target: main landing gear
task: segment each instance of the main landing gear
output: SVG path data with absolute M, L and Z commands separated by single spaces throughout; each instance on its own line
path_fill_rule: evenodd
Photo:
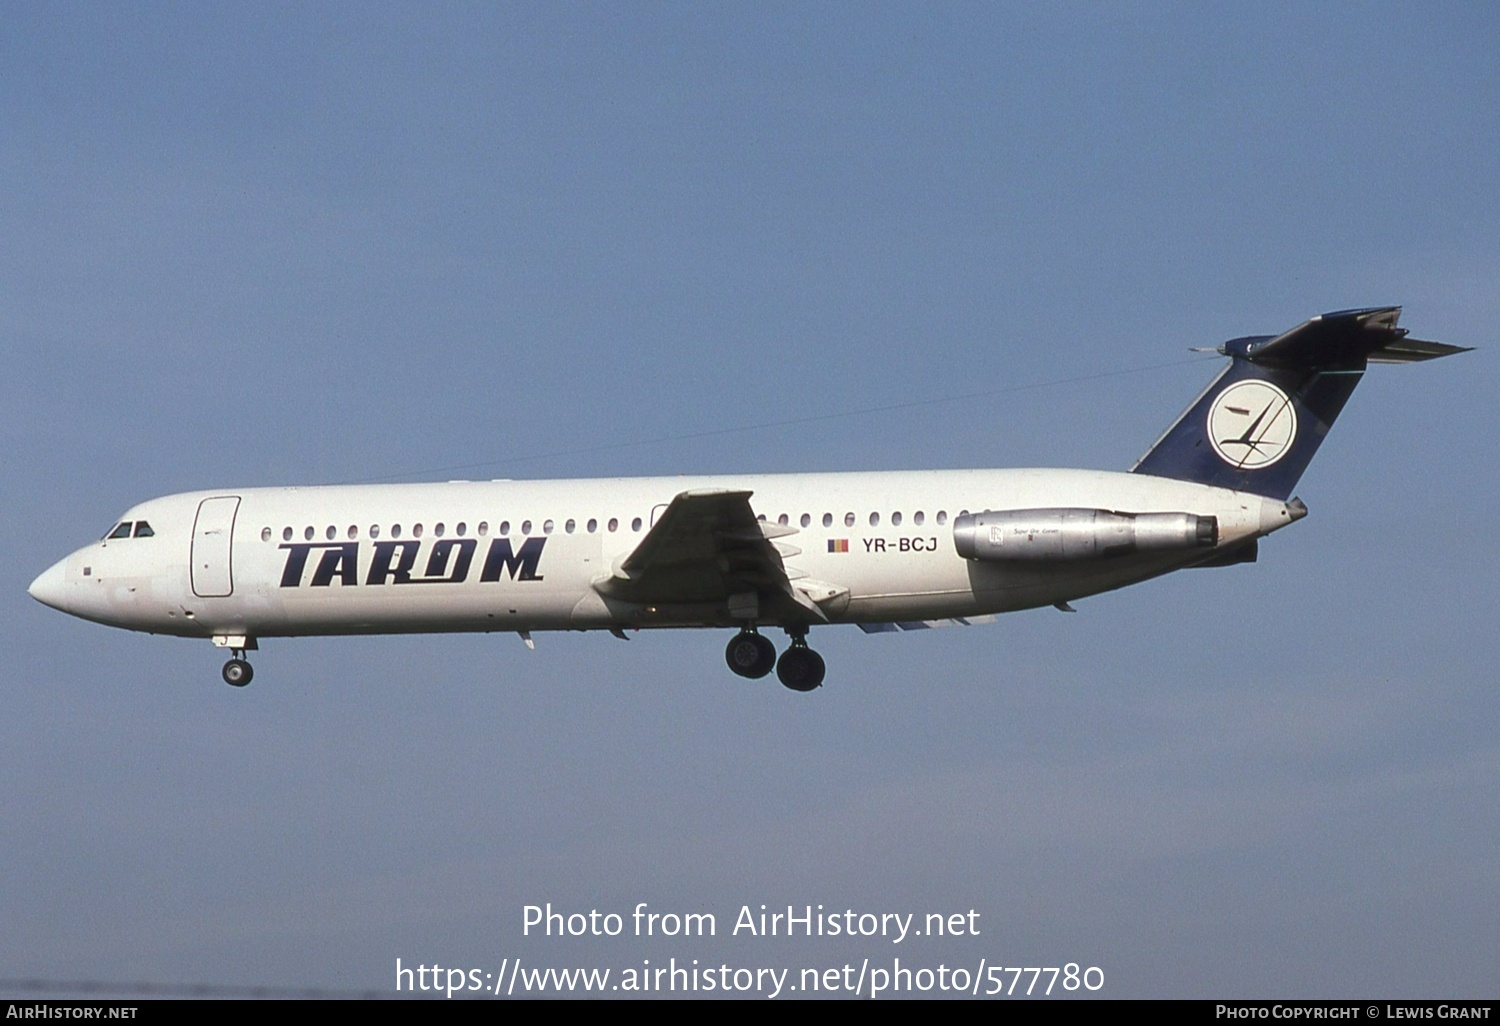
M 826 671 L 826 666 L 821 656 L 806 645 L 807 628 L 804 624 L 786 628 L 793 641 L 790 646 L 777 660 L 773 643 L 751 627 L 743 630 L 731 639 L 726 649 L 726 661 L 733 672 L 743 677 L 757 679 L 767 676 L 774 665 L 780 682 L 793 691 L 808 692 L 822 685 Z
M 731 670 L 741 676 L 753 679 L 764 678 L 776 664 L 776 652 L 772 641 L 751 629 L 745 629 L 731 639 L 726 649 L 726 660 Z

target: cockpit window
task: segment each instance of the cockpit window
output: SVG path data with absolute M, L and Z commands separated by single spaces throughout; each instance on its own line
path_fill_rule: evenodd
M 132 526 L 132 522 L 122 522 L 113 529 L 110 533 L 106 535 L 106 540 L 128 538 L 131 536 Z
M 149 537 L 154 537 L 154 532 L 147 521 L 143 521 L 136 522 L 134 533 L 134 537 L 138 538 Z

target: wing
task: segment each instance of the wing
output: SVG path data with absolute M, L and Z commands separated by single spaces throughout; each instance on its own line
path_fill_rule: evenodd
M 793 587 L 783 562 L 782 553 L 794 554 L 797 550 L 773 540 L 797 533 L 797 528 L 758 521 L 749 503 L 751 490 L 694 490 L 677 494 L 636 548 L 593 586 L 602 594 L 620 600 L 660 606 L 725 603 L 732 617 L 765 622 L 824 622 L 829 618 L 804 588 Z M 813 591 L 819 601 L 828 601 L 847 591 L 825 587 Z

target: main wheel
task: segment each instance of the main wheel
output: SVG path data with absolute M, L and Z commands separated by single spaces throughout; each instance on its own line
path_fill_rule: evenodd
M 253 678 L 253 669 L 249 663 L 242 659 L 234 658 L 225 663 L 222 670 L 223 681 L 232 686 L 241 687 L 248 685 Z
M 775 648 L 771 641 L 763 636 L 749 631 L 742 631 L 730 640 L 725 652 L 726 662 L 731 670 L 742 677 L 758 679 L 767 675 L 776 664 Z
M 777 675 L 782 684 L 797 692 L 810 692 L 822 684 L 825 676 L 826 668 L 824 661 L 820 655 L 804 645 L 795 645 L 784 652 L 776 665 Z

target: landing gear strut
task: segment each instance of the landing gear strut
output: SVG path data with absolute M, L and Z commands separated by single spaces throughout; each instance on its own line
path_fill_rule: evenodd
M 726 661 L 733 672 L 745 678 L 758 679 L 768 675 L 776 663 L 776 652 L 772 642 L 751 628 L 746 628 L 730 640 L 725 653 Z

